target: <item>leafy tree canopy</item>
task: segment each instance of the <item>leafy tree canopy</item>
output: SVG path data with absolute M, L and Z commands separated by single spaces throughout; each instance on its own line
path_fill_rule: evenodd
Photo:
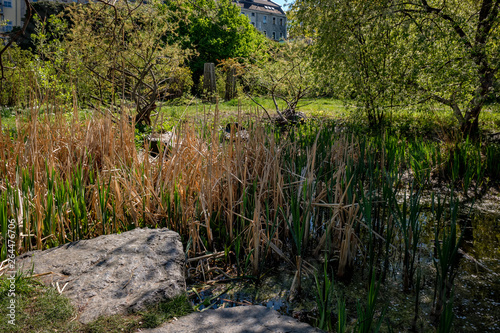
M 499 80 L 500 50 L 500 0 L 405 1 L 399 0 L 296 0 L 293 10 L 294 14 L 293 21 L 302 23 L 295 26 L 300 34 L 313 37 L 316 57 L 323 70 L 332 69 L 331 73 L 336 77 L 338 91 L 355 98 L 367 112 L 373 123 L 383 119 L 384 111 L 391 107 L 431 101 L 443 104 L 450 108 L 465 134 L 477 135 L 479 115 L 486 101 L 492 98 Z
M 249 57 L 253 53 L 261 46 L 267 43 L 267 39 L 252 26 L 248 18 L 240 14 L 240 9 L 229 0 L 202 0 L 198 1 L 192 1 L 180 6 L 187 12 L 188 20 L 180 25 L 179 32 L 179 36 L 187 36 L 183 41 L 184 48 L 194 48 L 198 55 L 193 58 L 191 62 L 191 68 L 196 75 L 201 75 L 203 70 L 203 64 L 207 62 L 219 63 L 220 60 L 231 58 Z
M 39 2 L 35 2 L 31 3 L 33 10 L 33 14 L 36 15 L 37 19 L 42 22 L 47 22 L 52 15 L 57 15 L 63 12 L 64 20 L 69 21 L 68 15 L 65 15 L 64 11 L 70 4 L 60 2 L 44 1 Z M 32 18 L 29 23 L 26 29 L 24 35 L 16 43 L 23 49 L 30 49 L 35 50 L 35 43 L 33 39 L 33 35 L 37 33 L 36 28 L 36 20 Z M 52 31 L 53 27 L 49 24 L 45 27 L 47 28 L 49 35 Z

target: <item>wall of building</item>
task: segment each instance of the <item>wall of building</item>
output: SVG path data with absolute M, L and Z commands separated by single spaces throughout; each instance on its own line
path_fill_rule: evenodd
M 26 5 L 24 0 L 0 0 L 0 9 L 2 14 L 1 17 L 1 24 L 0 31 L 5 32 L 12 31 L 13 27 L 22 26 L 23 22 L 24 14 L 26 10 Z
M 274 15 L 270 13 L 264 12 L 265 13 L 255 10 L 250 10 L 242 8 L 241 13 L 249 18 L 252 24 L 260 31 L 264 33 L 268 38 L 276 40 L 287 39 L 286 16 L 282 15 Z

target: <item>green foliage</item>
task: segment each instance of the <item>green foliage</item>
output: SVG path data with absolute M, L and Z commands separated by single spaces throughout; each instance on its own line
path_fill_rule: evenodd
M 0 82 L 0 105 L 5 106 L 16 106 L 20 105 L 25 106 L 29 105 L 31 86 L 34 74 L 32 61 L 34 56 L 28 51 L 21 50 L 16 44 L 14 44 L 2 54 L 3 69 L 4 77 Z
M 68 18 L 65 13 L 65 9 L 72 4 L 56 1 L 38 1 L 36 2 L 30 1 L 33 8 L 33 12 L 38 18 L 38 20 L 33 17 L 28 24 L 28 25 L 22 38 L 17 41 L 18 45 L 24 50 L 29 50 L 30 48 L 33 52 L 37 52 L 37 48 L 36 43 L 33 38 L 36 33 L 38 21 L 44 23 L 48 21 L 51 17 L 56 16 L 63 17 L 61 18 L 68 22 Z M 51 34 L 51 28 L 50 24 L 47 28 L 48 30 L 48 34 Z
M 333 331 L 333 324 L 331 318 L 331 314 L 333 306 L 333 302 L 334 280 L 329 278 L 327 269 L 328 263 L 327 257 L 325 254 L 325 261 L 323 271 L 322 281 L 321 283 L 316 272 L 314 276 L 316 285 L 316 302 L 318 307 L 319 317 L 317 323 L 317 327 L 324 330 Z M 341 331 L 341 327 L 345 327 L 345 302 L 342 304 L 339 298 L 338 302 L 339 320 L 338 326 Z
M 259 53 L 254 56 L 255 62 L 247 65 L 244 76 L 244 82 L 253 94 L 274 94 L 281 97 L 290 99 L 298 90 L 303 91 L 309 90 L 315 85 L 314 78 L 315 73 L 312 69 L 312 64 L 307 55 L 311 48 L 304 41 L 291 41 L 286 43 L 271 43 L 264 53 Z
M 376 318 L 377 316 L 376 305 L 380 287 L 380 280 L 375 284 L 375 272 L 373 272 L 368 292 L 366 305 L 367 306 L 363 307 L 358 300 L 357 307 L 358 318 L 357 321 L 357 331 L 360 333 L 364 333 L 379 332 L 386 310 L 386 308 L 383 309 L 380 315 Z
M 485 102 L 493 94 L 499 78 L 498 71 L 500 30 L 498 26 L 500 19 L 498 2 L 489 0 L 475 1 L 448 1 L 439 5 L 425 1 L 412 2 L 380 0 L 358 1 L 334 0 L 325 1 L 309 0 L 297 0 L 293 8 L 296 33 L 312 37 L 315 41 L 315 55 L 322 70 L 329 71 L 333 77 L 338 91 L 345 97 L 354 99 L 359 107 L 366 112 L 372 125 L 382 123 L 388 110 L 396 106 L 425 102 L 431 100 L 439 102 L 449 108 L 466 134 L 477 134 L 479 115 Z
M 216 1 L 212 0 L 202 0 L 196 1 L 196 5 L 192 4 L 185 5 L 184 9 L 188 18 L 187 22 L 181 24 L 180 33 L 185 33 L 186 37 L 183 42 L 183 48 L 194 48 L 197 54 L 189 64 L 196 77 L 202 75 L 204 63 L 211 62 L 218 64 L 222 60 L 230 58 L 247 58 L 268 42 L 266 38 L 252 26 L 248 18 L 240 14 L 240 9 L 229 0 Z
M 164 322 L 172 319 L 175 317 L 179 317 L 184 316 L 192 312 L 193 309 L 187 298 L 187 294 L 182 294 L 172 299 L 158 304 L 149 309 L 149 311 L 143 314 L 143 327 L 150 328 L 156 327 Z
M 446 197 L 441 204 L 441 199 L 438 195 L 436 202 L 433 194 L 432 199 L 432 212 L 437 222 L 434 241 L 435 251 L 433 261 L 436 272 L 436 278 L 432 313 L 437 323 L 439 321 L 440 331 L 447 332 L 450 330 L 453 317 L 452 305 L 454 280 L 458 272 L 458 256 L 459 248 L 463 233 L 459 235 L 457 231 L 458 215 L 458 202 L 454 197 L 452 190 L 449 200 L 450 209 L 446 212 Z
M 303 40 L 285 42 L 283 43 L 271 43 L 264 53 L 257 54 L 252 58 L 256 60 L 246 64 L 243 76 L 243 81 L 252 96 L 261 95 L 266 95 L 272 98 L 276 112 L 283 112 L 287 110 L 295 111 L 301 99 L 308 97 L 315 97 L 324 92 L 324 80 L 314 68 L 309 53 L 311 50 L 310 46 Z M 268 113 L 269 113 L 266 107 L 261 104 L 255 97 L 252 97 L 255 103 L 262 107 Z M 285 104 L 280 106 L 280 102 Z
M 67 21 L 58 16 L 52 15 L 42 21 L 36 13 L 33 18 L 35 26 L 35 33 L 31 37 L 36 46 L 37 52 L 32 64 L 36 79 L 33 85 L 38 88 L 34 98 L 39 104 L 49 100 L 52 104 L 61 106 L 70 104 L 73 98 L 73 85 L 70 83 L 74 80 L 75 74 L 73 68 L 67 58 L 67 48 L 63 41 L 68 29 Z
M 155 101 L 168 95 L 171 88 L 176 89 L 190 87 L 189 78 L 183 68 L 188 52 L 182 51 L 177 43 L 170 44 L 163 40 L 164 36 L 174 33 L 178 25 L 171 20 L 173 13 L 162 8 L 159 2 L 153 1 L 147 4 L 139 3 L 119 2 L 113 6 L 102 3 L 94 3 L 84 6 L 75 6 L 70 9 L 70 16 L 74 24 L 66 41 L 70 61 L 77 66 L 82 75 L 77 82 L 83 82 L 84 86 L 79 87 L 79 97 L 108 105 L 122 105 L 125 100 L 132 100 L 139 116 L 138 122 L 142 120 L 149 121 L 149 114 L 154 107 Z

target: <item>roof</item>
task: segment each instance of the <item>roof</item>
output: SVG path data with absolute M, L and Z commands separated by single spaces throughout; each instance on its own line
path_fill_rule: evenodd
M 286 15 L 281 6 L 269 0 L 241 0 L 239 1 L 235 1 L 239 7 L 240 6 L 243 9 L 253 10 L 261 12 L 266 12 L 271 14 L 280 15 Z

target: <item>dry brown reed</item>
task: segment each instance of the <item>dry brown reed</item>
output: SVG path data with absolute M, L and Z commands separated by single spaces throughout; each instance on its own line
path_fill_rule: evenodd
M 297 144 L 284 140 L 277 142 L 274 135 L 263 126 L 257 126 L 250 130 L 250 139 L 221 142 L 217 126 L 213 126 L 208 138 L 202 139 L 194 123 L 187 122 L 176 128 L 176 139 L 165 158 L 146 158 L 147 154 L 136 147 L 134 127 L 126 121 L 113 122 L 110 117 L 94 116 L 84 121 L 68 120 L 60 114 L 40 117 L 33 112 L 28 122 L 17 121 L 16 136 L 10 136 L 5 132 L 0 134 L 0 155 L 3 161 L 0 165 L 0 192 L 18 193 L 19 200 L 10 200 L 8 204 L 9 215 L 17 219 L 23 240 L 18 243 L 18 252 L 36 249 L 140 226 L 165 226 L 180 233 L 184 241 L 189 242 L 188 255 L 192 257 L 211 251 L 222 251 L 226 245 L 233 245 L 236 238 L 240 239 L 245 255 L 250 258 L 253 273 L 257 274 L 262 261 L 272 257 L 284 259 L 292 264 L 294 260 L 288 259 L 290 237 L 288 204 L 290 192 L 299 200 L 307 231 L 303 240 L 306 247 L 310 241 L 317 256 L 329 244 L 339 256 L 339 275 L 352 261 L 356 253 L 357 241 L 353 225 L 360 215 L 355 199 L 348 200 L 346 193 L 350 181 L 346 180 L 345 165 L 348 157 L 355 159 L 357 155 L 356 144 L 352 138 L 339 138 L 333 141 L 324 160 L 318 161 L 316 157 L 316 144 L 304 152 Z M 297 155 L 305 154 L 307 158 L 306 166 L 300 170 L 294 169 L 293 163 L 285 163 L 282 152 L 286 150 Z M 328 182 L 318 182 L 315 172 L 315 165 L 327 163 L 336 171 Z M 334 202 L 326 202 L 327 192 L 334 190 Z M 319 216 L 331 216 L 325 223 Z M 301 196 L 305 185 L 308 196 Z

